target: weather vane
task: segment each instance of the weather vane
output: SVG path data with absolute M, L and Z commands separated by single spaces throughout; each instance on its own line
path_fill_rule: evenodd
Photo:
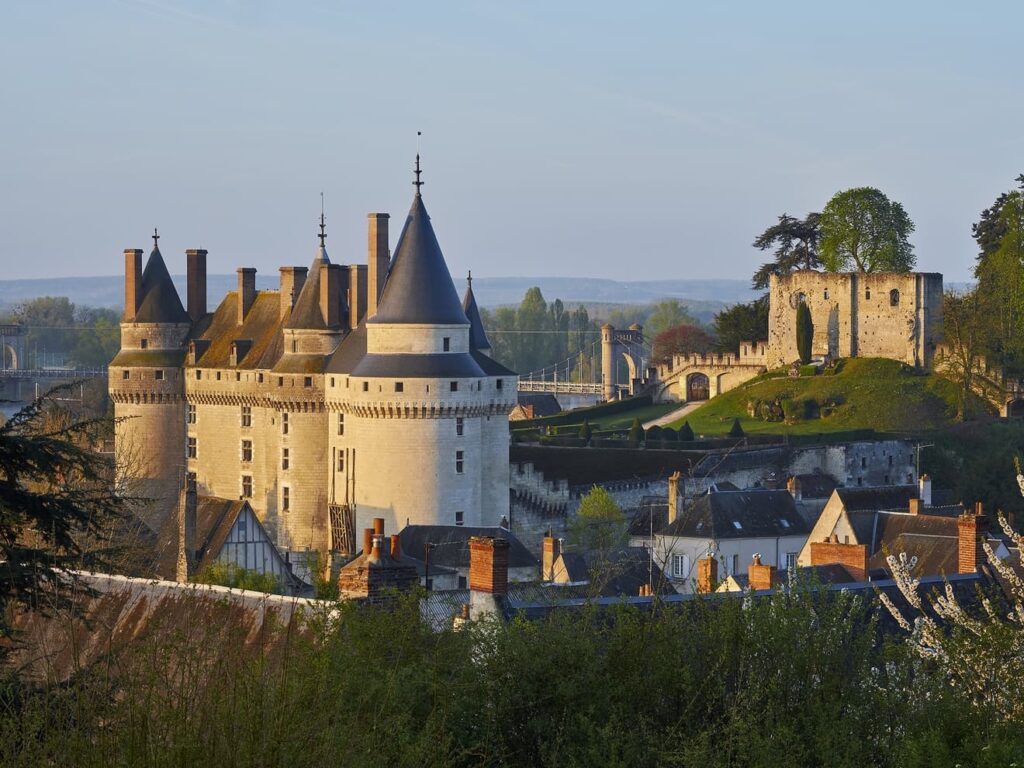
M 324 194 L 322 190 L 320 194 L 321 198 L 321 206 L 320 229 L 319 239 L 321 248 L 325 248 L 325 243 L 326 235 L 325 231 Z
M 158 246 L 158 241 L 160 237 L 158 234 L 158 232 L 157 228 L 154 228 L 154 233 L 152 237 L 154 241 L 154 248 L 156 249 Z
M 416 194 L 420 195 L 420 189 L 425 182 L 422 182 L 420 178 L 421 174 L 420 163 L 419 138 L 422 134 L 422 131 L 417 131 L 417 148 L 415 170 L 415 180 L 413 184 L 416 188 Z

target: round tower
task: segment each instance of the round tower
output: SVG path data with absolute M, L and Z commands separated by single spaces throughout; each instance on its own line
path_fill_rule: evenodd
M 125 249 L 125 308 L 121 324 L 121 349 L 109 365 L 109 394 L 114 404 L 115 422 L 115 449 L 119 476 L 132 483 L 127 490 L 131 495 L 156 500 L 176 497 L 184 473 L 186 449 L 185 442 L 185 407 L 183 365 L 186 339 L 191 327 L 190 319 L 182 305 L 157 245 L 158 235 L 154 230 L 154 247 L 143 271 L 141 249 Z

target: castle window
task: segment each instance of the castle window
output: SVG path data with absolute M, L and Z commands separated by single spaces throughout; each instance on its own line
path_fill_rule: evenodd
M 892 289 L 889 294 L 890 302 L 890 306 L 898 306 L 900 299 L 899 291 L 896 289 Z
M 498 378 L 496 382 L 496 389 L 498 390 L 502 390 L 503 388 L 503 379 Z
M 455 526 L 462 526 L 464 523 L 464 511 L 455 511 Z
M 159 381 L 164 379 L 164 371 L 162 370 L 156 370 L 155 373 L 155 380 Z
M 450 391 L 453 392 L 457 392 L 458 390 L 458 382 L 456 381 L 451 381 L 450 384 Z
M 216 378 L 219 382 L 221 379 L 221 371 L 217 371 L 216 374 Z
M 296 353 L 297 351 L 297 340 L 293 340 L 292 343 L 292 350 L 291 348 L 292 353 Z
M 464 468 L 464 451 L 456 451 L 456 459 L 455 463 L 456 467 L 456 474 L 463 474 Z
M 450 352 L 450 337 L 443 337 L 443 352 Z
M 870 301 L 871 297 L 871 292 L 870 288 L 866 288 L 865 291 L 865 299 Z
M 312 385 L 312 377 L 306 376 L 308 377 L 304 377 L 304 387 L 311 387 Z
M 252 427 L 252 414 L 250 406 L 241 406 L 241 410 L 240 421 L 241 427 Z
M 829 293 L 827 289 L 825 289 L 823 293 L 823 297 L 826 301 L 829 297 Z
M 404 392 L 404 382 L 395 382 L 394 387 L 394 392 L 399 393 Z
M 187 457 L 190 459 L 197 459 L 197 438 L 191 436 L 187 438 Z
M 285 485 L 282 489 L 282 511 L 289 511 L 290 507 L 290 488 Z
M 335 379 L 336 378 L 332 377 L 330 379 L 330 387 L 333 388 L 334 388 L 335 384 Z
M 284 381 L 284 377 L 279 375 L 278 380 L 278 385 L 279 387 L 283 386 Z
M 126 380 L 130 379 L 130 371 L 126 369 L 122 371 L 122 377 L 125 381 Z
M 345 457 L 343 452 L 339 452 L 337 458 L 337 472 L 344 472 L 345 462 Z
M 236 372 L 235 375 L 236 382 L 241 380 L 241 377 L 240 372 Z
M 866 468 L 866 459 L 867 458 L 863 457 L 861 459 L 861 467 L 862 469 Z
M 264 376 L 262 372 L 257 375 L 257 379 L 258 383 L 263 383 L 264 379 Z
M 890 455 L 888 458 L 888 466 L 891 467 L 893 466 L 893 456 Z
M 362 391 L 364 392 L 368 392 L 369 386 L 369 382 L 365 380 L 362 384 Z
M 282 448 L 282 470 L 289 470 L 289 448 Z
M 196 370 L 196 379 L 201 381 L 202 377 L 202 370 Z
M 456 417 L 456 432 L 457 436 L 463 436 L 464 432 L 464 417 Z
M 345 421 L 345 414 L 340 412 L 337 416 L 337 433 L 340 437 L 344 435 Z
M 243 440 L 241 443 L 241 457 L 243 462 L 251 462 L 253 457 L 252 440 Z
M 148 340 L 144 338 L 140 340 L 140 348 L 144 350 L 148 348 Z
M 281 418 L 282 434 L 287 435 L 289 431 L 289 415 L 286 411 L 281 413 Z
M 187 424 L 197 424 L 197 409 L 195 404 L 188 404 L 187 407 L 186 420 Z
M 242 475 L 241 479 L 242 493 L 242 498 L 251 498 L 253 494 L 253 490 L 252 475 Z

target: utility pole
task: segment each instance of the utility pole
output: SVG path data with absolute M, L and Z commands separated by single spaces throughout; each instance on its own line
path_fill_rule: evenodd
M 920 459 L 922 448 L 934 447 L 935 444 L 924 444 L 918 443 L 915 446 L 916 461 L 915 459 L 915 480 L 919 480 L 921 476 Z

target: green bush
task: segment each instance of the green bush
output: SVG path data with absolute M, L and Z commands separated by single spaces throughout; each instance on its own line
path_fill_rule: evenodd
M 817 375 L 818 371 L 818 366 L 811 364 L 807 365 L 801 365 L 799 369 L 799 373 L 801 377 L 808 376 L 813 376 Z
M 801 363 L 806 364 L 810 362 L 814 331 L 813 324 L 809 308 L 806 301 L 801 301 L 797 309 L 796 326 L 796 340 L 799 357 Z
M 741 438 L 745 436 L 745 433 L 741 425 L 738 417 L 735 417 L 728 433 L 729 438 Z
M 588 444 L 592 437 L 592 430 L 588 420 L 586 418 L 580 428 L 577 436 Z
M 675 429 L 671 427 L 663 427 L 661 434 L 661 440 L 664 442 L 678 442 L 679 436 Z
M 283 588 L 280 579 L 272 574 L 261 573 L 242 568 L 233 563 L 217 561 L 210 565 L 194 578 L 195 583 L 208 584 L 274 594 L 283 594 Z
M 644 432 L 641 424 L 638 418 L 634 418 L 634 419 L 629 430 L 627 438 L 631 445 L 636 446 L 644 439 Z
M 663 429 L 661 426 L 655 425 L 646 430 L 645 436 L 645 440 L 650 441 L 658 441 L 663 439 Z

